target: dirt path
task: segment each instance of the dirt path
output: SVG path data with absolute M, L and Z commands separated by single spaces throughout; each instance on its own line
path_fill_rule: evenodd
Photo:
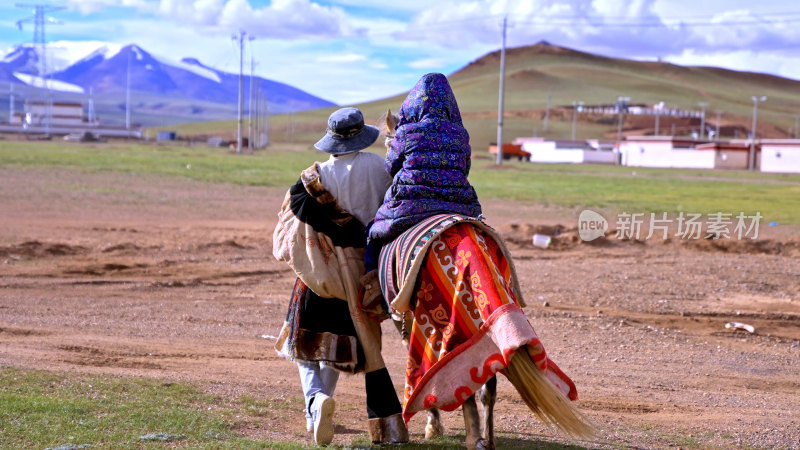
M 290 406 L 241 431 L 258 438 L 307 441 L 301 410 L 300 389 L 294 367 L 271 351 L 272 337 L 280 328 L 293 278 L 287 267 L 271 258 L 271 235 L 284 189 L 216 185 L 150 176 L 0 168 L 0 366 L 156 377 L 192 381 L 217 394 L 281 400 Z M 508 237 L 528 304 L 527 312 L 551 356 L 577 382 L 581 406 L 598 424 L 603 434 L 595 443 L 570 441 L 535 421 L 504 378 L 500 381 L 496 423 L 504 446 L 556 442 L 602 447 L 737 446 L 800 448 L 800 261 L 794 247 L 795 237 L 783 235 L 764 248 L 614 243 L 605 246 L 565 245 L 559 250 L 539 250 L 526 245 L 527 228 L 510 224 L 552 224 L 569 220 L 570 212 L 494 200 L 486 209 L 491 223 Z M 339 425 L 334 443 L 346 444 L 364 430 L 362 377 L 344 377 L 337 392 Z M 405 363 L 403 350 L 391 326 L 384 323 L 386 359 L 399 389 Z M 444 420 L 451 434 L 464 429 L 459 413 L 449 413 Z M 730 320 L 755 325 L 756 334 L 725 329 Z M 411 421 L 412 440 L 421 440 L 424 419 L 420 414 Z

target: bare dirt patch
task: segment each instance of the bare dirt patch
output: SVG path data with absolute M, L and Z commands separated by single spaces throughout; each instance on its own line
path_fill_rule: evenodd
M 271 257 L 271 237 L 284 189 L 205 184 L 184 180 L 137 175 L 0 168 L 0 349 L 0 366 L 155 377 L 197 383 L 213 394 L 269 400 L 270 409 L 237 430 L 258 439 L 312 442 L 304 429 L 301 394 L 294 365 L 276 356 L 271 347 L 284 315 L 293 276 L 288 268 Z M 554 442 L 599 447 L 800 447 L 800 265 L 797 234 L 766 235 L 761 242 L 632 243 L 608 239 L 600 245 L 582 245 L 572 224 L 572 213 L 507 201 L 491 202 L 485 213 L 509 241 L 529 307 L 525 309 L 551 356 L 577 383 L 581 406 L 602 431 L 595 442 L 572 442 L 535 421 L 506 380 L 500 381 L 496 424 L 504 445 Z M 340 380 L 335 444 L 345 445 L 365 431 L 363 379 L 354 375 Z M 392 326 L 385 323 L 385 356 L 399 392 L 405 363 L 403 349 Z M 557 236 L 551 249 L 540 250 L 529 244 L 535 232 Z M 449 434 L 464 429 L 459 413 L 444 414 Z M 423 418 L 420 414 L 411 421 L 412 440 L 422 441 Z M 724 328 L 731 320 L 754 325 L 755 334 Z

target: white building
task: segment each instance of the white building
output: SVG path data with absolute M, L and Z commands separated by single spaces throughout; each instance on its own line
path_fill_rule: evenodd
M 697 151 L 694 147 L 695 142 L 691 140 L 680 140 L 670 136 L 630 136 L 620 143 L 621 164 L 634 167 L 679 168 L 706 169 L 715 169 L 716 153 L 711 151 Z
M 800 173 L 800 139 L 761 139 L 761 157 L 760 159 L 762 172 L 790 173 Z
M 517 138 L 513 143 L 521 146 L 523 150 L 531 154 L 530 161 L 540 163 L 602 163 L 613 164 L 615 155 L 611 147 L 598 141 L 570 140 L 547 140 L 540 138 L 528 137 L 524 138 Z
M 698 144 L 695 148 L 697 151 L 712 152 L 715 156 L 715 169 L 723 169 L 746 170 L 750 167 L 750 140 L 732 140 L 730 141 L 716 141 L 702 144 Z M 755 150 L 757 155 L 760 151 L 760 145 L 757 140 Z M 756 169 L 759 165 L 759 157 L 755 157 Z
M 17 114 L 12 118 L 11 124 L 31 126 L 39 127 L 47 124 L 47 118 L 50 117 L 49 126 L 54 127 L 76 127 L 97 126 L 98 122 L 90 123 L 84 118 L 83 107 L 82 103 L 62 102 L 54 102 L 50 104 L 46 102 L 32 102 L 25 102 L 25 112 Z

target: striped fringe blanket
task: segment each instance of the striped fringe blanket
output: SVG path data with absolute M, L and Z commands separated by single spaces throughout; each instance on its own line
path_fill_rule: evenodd
M 460 216 L 441 215 L 429 219 L 408 230 L 390 245 L 385 246 L 381 254 L 380 277 L 386 298 L 397 312 L 413 310 L 414 320 L 411 330 L 404 395 L 403 417 L 407 422 L 416 412 L 433 407 L 449 411 L 458 407 L 493 375 L 505 369 L 516 350 L 526 351 L 540 370 L 567 398 L 578 399 L 574 383 L 548 358 L 533 328 L 521 308 L 522 298 L 510 255 L 496 232 L 480 221 Z

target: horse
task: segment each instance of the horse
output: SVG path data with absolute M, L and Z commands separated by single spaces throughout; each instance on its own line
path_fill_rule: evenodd
M 520 351 L 515 351 L 509 359 L 507 366 L 499 371 L 507 376 L 532 412 L 544 422 L 555 426 L 570 435 L 588 437 L 594 434 L 593 427 L 577 408 L 554 385 L 553 377 L 545 377 L 541 357 L 537 366 L 532 359 L 544 355 L 543 348 L 540 354 L 535 355 L 529 345 Z M 450 405 L 460 403 L 465 421 L 466 445 L 468 449 L 495 449 L 494 424 L 494 410 L 497 394 L 497 376 L 490 376 L 477 390 L 466 389 L 462 391 L 462 396 L 470 395 L 464 399 L 459 399 Z M 404 344 L 408 349 L 411 342 L 413 329 L 419 332 L 420 323 L 416 322 L 414 310 L 402 312 L 393 311 L 392 316 L 394 323 L 401 335 Z M 389 110 L 378 120 L 378 126 L 385 138 L 384 144 L 388 150 L 394 139 L 394 133 L 400 118 Z M 444 434 L 444 428 L 441 422 L 439 409 L 435 407 L 426 408 L 427 418 L 425 429 L 425 439 L 431 439 Z M 506 248 L 497 234 L 468 234 L 478 240 L 490 240 L 500 240 L 499 247 Z M 473 226 L 477 228 L 479 224 L 466 221 L 457 225 L 468 229 Z M 386 293 L 387 280 L 381 279 L 382 289 Z M 521 292 L 515 282 L 517 296 L 521 298 Z M 479 411 L 477 402 L 481 403 L 482 417 Z M 407 281 L 412 285 L 416 282 L 415 278 Z M 381 264 L 384 265 L 384 252 L 381 256 Z M 559 374 L 563 374 L 556 366 L 552 365 Z M 491 365 L 485 365 L 483 369 L 488 369 Z M 426 251 L 433 252 L 433 246 Z

